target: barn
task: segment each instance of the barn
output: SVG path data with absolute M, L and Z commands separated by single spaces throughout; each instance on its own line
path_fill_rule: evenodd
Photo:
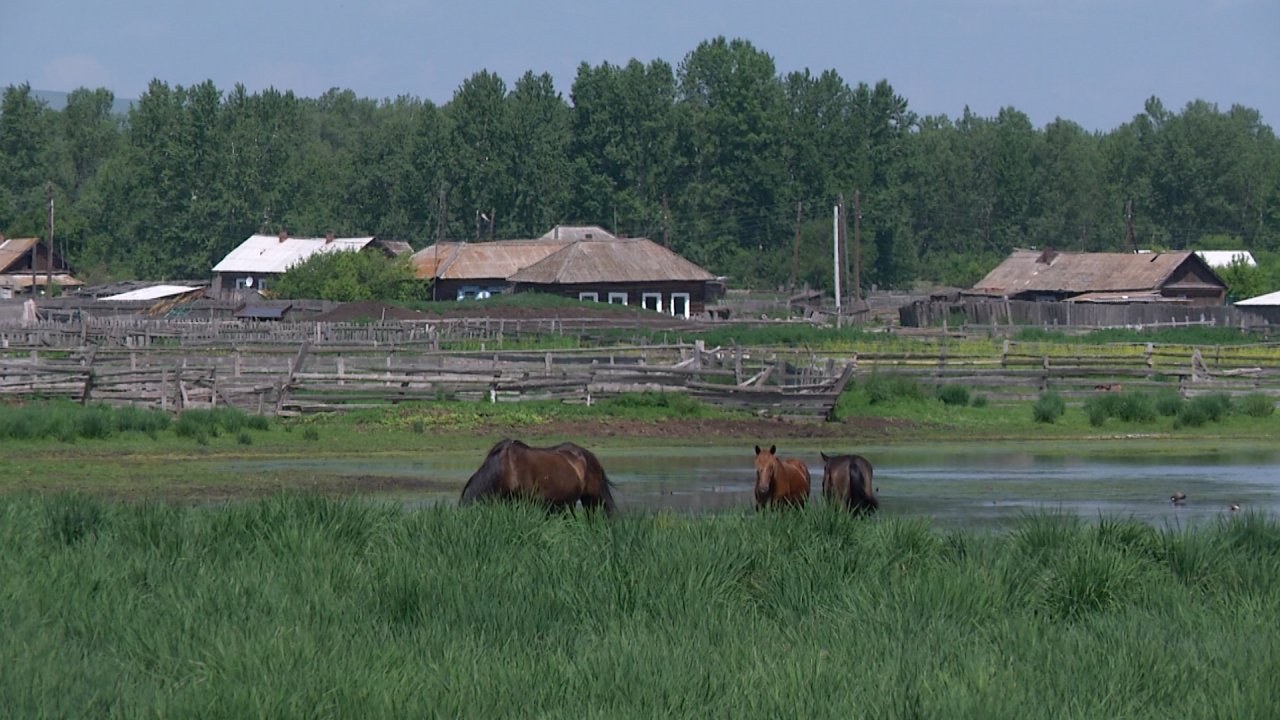
M 1016 250 L 964 294 L 993 296 L 1021 300 L 1130 303 L 1145 302 L 1168 302 L 1200 306 L 1224 304 L 1227 286 L 1201 257 L 1192 252 L 1094 253 L 1058 252 L 1047 250 Z

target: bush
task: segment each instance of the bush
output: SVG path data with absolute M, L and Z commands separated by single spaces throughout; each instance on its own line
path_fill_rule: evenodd
M 1101 426 L 1109 417 L 1115 417 L 1125 422 L 1135 423 L 1155 421 L 1156 415 L 1156 407 L 1151 397 L 1143 393 L 1102 393 L 1086 400 L 1085 408 L 1092 426 Z
M 866 396 L 869 404 L 878 404 L 885 403 L 895 400 L 923 400 L 926 396 L 924 388 L 916 381 L 908 377 L 893 375 L 882 375 L 874 374 L 862 384 L 862 389 Z
M 1036 422 L 1053 423 L 1065 413 L 1065 402 L 1060 395 L 1051 390 L 1041 394 L 1033 406 L 1033 416 Z
M 971 403 L 974 408 L 983 408 L 987 406 L 989 402 L 989 398 L 985 395 L 975 395 L 972 399 Z
M 1271 397 L 1262 393 L 1251 393 L 1241 398 L 1238 403 L 1238 409 L 1240 413 L 1253 417 L 1267 417 L 1273 414 L 1275 409 L 1275 402 Z
M 1175 391 L 1169 390 L 1158 393 L 1155 399 L 1155 409 L 1158 414 L 1165 417 L 1173 417 L 1177 416 L 1184 406 L 1185 400 Z
M 1187 402 L 1176 417 L 1175 427 L 1199 427 L 1208 422 L 1218 422 L 1229 413 L 1231 402 L 1229 397 L 1221 393 L 1196 397 Z
M 937 397 L 946 405 L 967 406 L 970 401 L 970 392 L 968 388 L 962 385 L 952 384 L 938 386 L 936 393 Z

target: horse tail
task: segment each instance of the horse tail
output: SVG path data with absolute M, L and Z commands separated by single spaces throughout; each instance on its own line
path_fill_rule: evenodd
M 493 493 L 497 487 L 502 473 L 502 454 L 514 440 L 504 439 L 493 446 L 479 468 L 469 479 L 463 489 L 459 504 L 464 505 L 470 504 L 481 498 Z
M 873 513 L 878 510 L 879 502 L 873 488 L 873 469 L 869 462 L 859 456 L 853 456 L 848 463 L 849 473 L 849 483 L 847 499 L 847 508 L 854 512 L 864 512 Z
M 600 500 L 606 516 L 612 516 L 616 510 L 616 503 L 612 493 L 614 486 L 607 476 L 606 472 L 596 456 L 590 452 L 583 449 L 583 454 L 592 470 L 599 475 L 600 487 Z

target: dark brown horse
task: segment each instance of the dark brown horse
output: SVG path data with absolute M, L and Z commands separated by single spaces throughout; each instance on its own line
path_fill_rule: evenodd
M 824 463 L 822 487 L 824 499 L 830 503 L 837 503 L 856 514 L 864 512 L 874 513 L 880 505 L 873 486 L 873 469 L 869 461 L 860 455 L 852 454 L 829 456 L 824 453 L 820 453 Z
M 608 516 L 615 511 L 615 503 L 611 493 L 612 486 L 596 456 L 580 446 L 568 442 L 549 448 L 535 448 L 515 439 L 505 439 L 494 445 L 477 471 L 470 477 L 463 490 L 459 504 L 466 505 L 484 498 L 522 498 L 542 503 L 552 510 L 573 509 L 580 500 L 586 510 L 601 507 Z
M 810 477 L 808 469 L 803 461 L 793 458 L 781 459 L 776 454 L 776 446 L 772 446 L 765 452 L 757 445 L 755 451 L 756 484 L 754 489 L 757 509 L 770 505 L 784 505 L 803 506 L 807 501 L 810 491 Z

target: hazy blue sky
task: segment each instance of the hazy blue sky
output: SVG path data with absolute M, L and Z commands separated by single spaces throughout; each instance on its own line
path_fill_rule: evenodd
M 663 59 L 675 66 L 702 41 L 721 35 L 748 40 L 774 58 L 778 72 L 835 69 L 850 85 L 887 79 L 917 113 L 959 116 L 966 105 L 982 117 L 1008 105 L 1027 113 L 1038 128 L 1060 116 L 1092 130 L 1109 130 L 1133 118 L 1152 94 L 1176 111 L 1193 99 L 1256 108 L 1272 128 L 1280 129 L 1280 0 L 805 0 L 596 0 L 491 1 L 479 0 L 223 0 L 219 2 L 156 0 L 0 0 L 0 86 L 28 81 L 34 89 L 68 91 L 81 86 L 108 87 L 120 97 L 137 98 L 152 78 L 184 86 L 210 79 L 225 92 L 239 81 L 252 91 L 272 86 L 313 98 L 331 87 L 348 88 L 365 97 L 415 96 L 444 104 L 467 77 L 486 68 L 512 83 L 527 70 L 550 73 L 567 99 L 578 64 Z

